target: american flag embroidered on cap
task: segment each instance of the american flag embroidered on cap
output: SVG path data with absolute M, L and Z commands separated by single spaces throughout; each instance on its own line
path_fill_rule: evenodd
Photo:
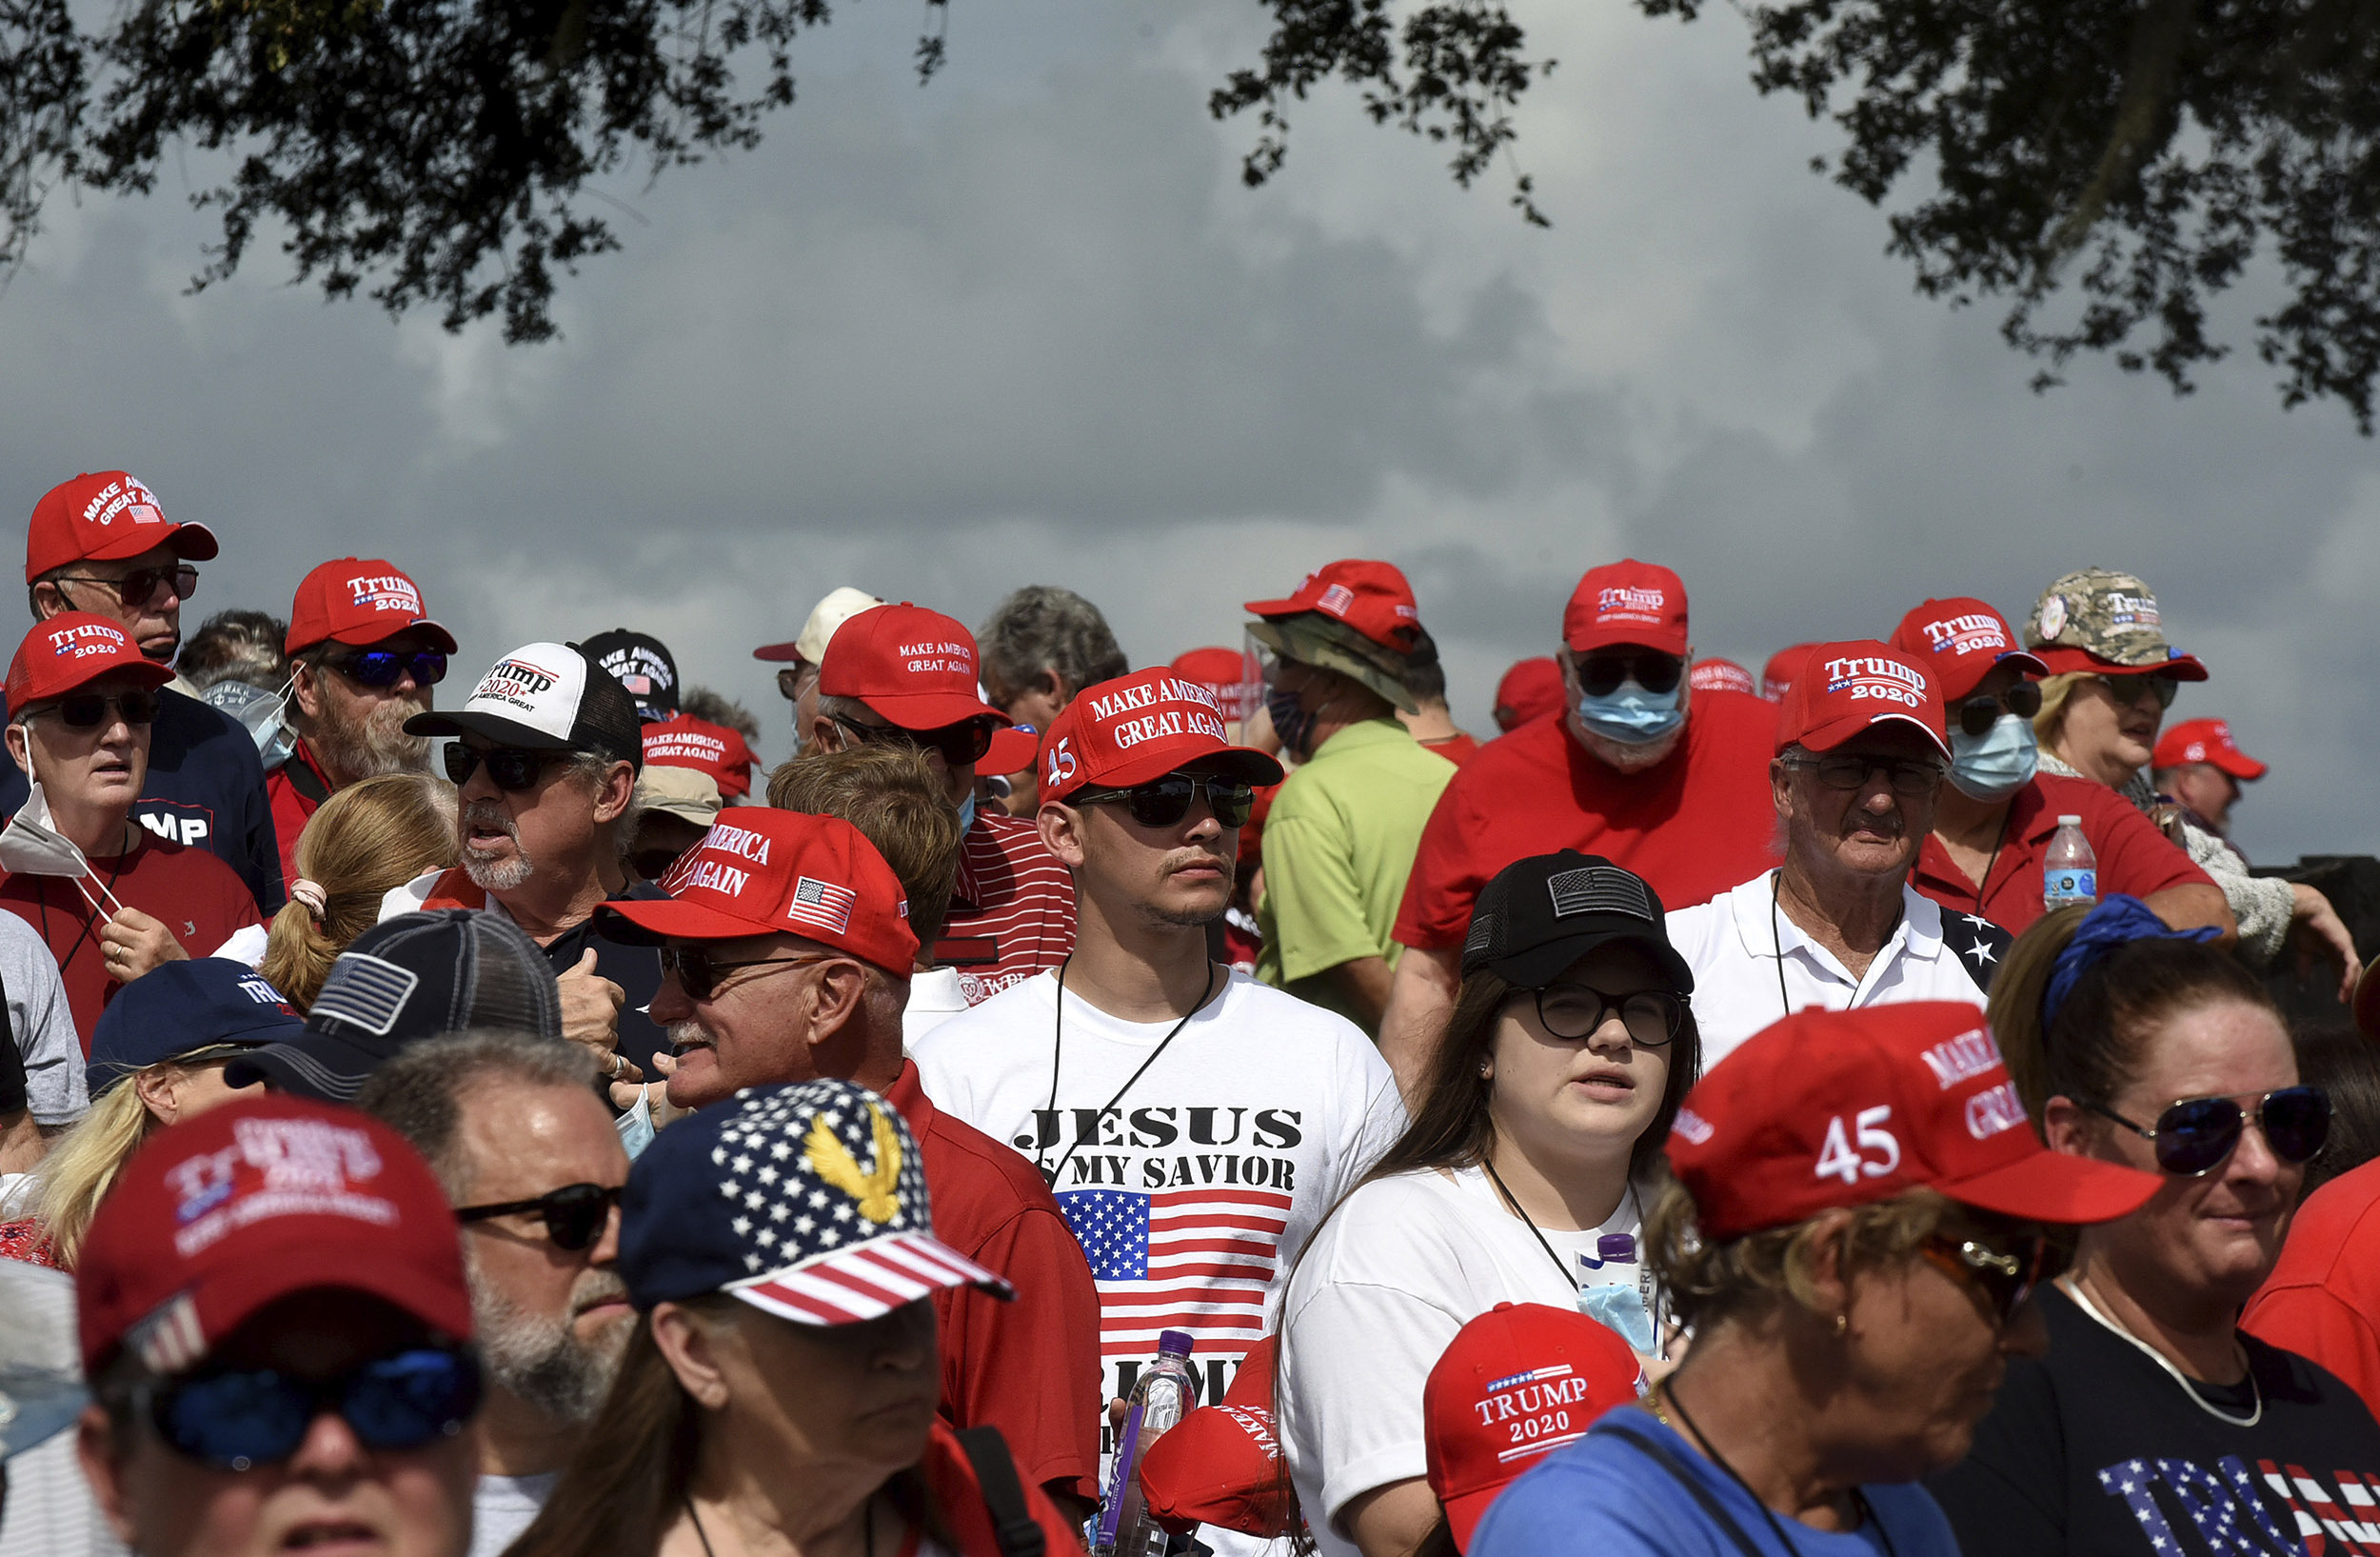
M 857 894 L 848 888 L 804 875 L 798 878 L 795 889 L 785 910 L 787 919 L 842 934 L 848 931 L 851 911 L 857 901 Z

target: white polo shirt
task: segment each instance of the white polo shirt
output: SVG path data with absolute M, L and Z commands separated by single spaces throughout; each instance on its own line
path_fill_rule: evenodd
M 1904 884 L 1902 919 L 1862 977 L 1855 977 L 1835 955 L 1799 929 L 1775 901 L 1776 871 L 1771 870 L 1709 901 L 1667 913 L 1667 935 L 1695 976 L 1692 1005 L 1700 1032 L 1705 1073 L 1746 1039 L 1793 1011 L 1814 1007 L 1835 1010 L 1911 1001 L 1954 1000 L 1984 1005 L 1988 978 L 2008 936 L 1986 922 L 1977 922 L 1991 934 L 1963 934 L 1964 953 L 1947 944 L 1941 906 Z

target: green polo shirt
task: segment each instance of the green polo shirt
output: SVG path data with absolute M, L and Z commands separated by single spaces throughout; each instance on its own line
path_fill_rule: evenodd
M 1391 935 L 1425 823 L 1457 769 L 1451 762 L 1417 743 L 1396 718 L 1386 717 L 1350 725 L 1329 737 L 1309 761 L 1291 771 L 1270 808 L 1261 840 L 1265 885 L 1257 914 L 1264 944 L 1257 971 L 1259 979 L 1355 1019 L 1322 972 L 1355 959 L 1376 955 L 1394 963 L 1402 950 Z

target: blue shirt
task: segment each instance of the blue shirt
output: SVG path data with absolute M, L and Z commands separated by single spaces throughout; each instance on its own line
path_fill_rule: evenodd
M 1549 1456 L 1496 1498 L 1467 1548 L 1467 1557 L 1960 1557 L 1951 1527 L 1930 1494 L 1916 1485 L 1866 1486 L 1859 1488 L 1874 1517 L 1852 1532 L 1824 1532 L 1777 1515 L 1789 1545 L 1779 1546 L 1770 1521 L 1751 1495 L 1675 1431 L 1641 1409 L 1623 1407 L 1607 1415 L 1584 1439 Z M 1753 1544 L 1745 1548 L 1706 1513 L 1696 1498 L 1652 1457 L 1618 1435 L 1615 1424 L 1656 1444 Z

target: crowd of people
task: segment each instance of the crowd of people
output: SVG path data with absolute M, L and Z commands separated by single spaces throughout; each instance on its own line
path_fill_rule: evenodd
M 121 470 L 62 482 L 31 512 L 26 559 L 31 624 L 8 665 L 0 806 L 0 1554 L 375 1552 L 399 1557 L 1050 1557 L 1061 1552 L 1659 1557 L 2192 1557 L 2380 1550 L 2380 984 L 2320 890 L 2251 868 L 2229 830 L 2258 764 L 2221 719 L 2165 717 L 2214 667 L 2170 645 L 2147 583 L 2096 566 L 2057 576 L 2022 614 L 1950 592 L 1747 668 L 1695 655 L 1683 580 L 1635 559 L 1588 566 L 1547 646 L 1498 682 L 1489 739 L 1461 729 L 1411 584 L 1389 561 L 1344 558 L 1246 608 L 1243 639 L 1134 669 L 1095 604 L 1055 585 L 1019 588 L 980 626 L 843 585 L 757 658 L 776 665 L 795 755 L 762 772 L 762 726 L 642 630 L 556 621 L 440 699 L 457 642 L 393 560 L 326 560 L 288 602 L 182 620 L 219 540 Z M 2285 1020 L 2271 987 L 2323 965 L 2338 1021 Z M 1141 1408 L 1185 1369 L 1193 1409 L 1158 1435 Z

